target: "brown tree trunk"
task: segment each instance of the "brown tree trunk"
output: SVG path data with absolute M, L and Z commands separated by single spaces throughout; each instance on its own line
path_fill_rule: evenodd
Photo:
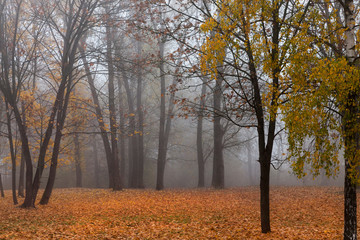
M 345 137 L 345 170 L 344 193 L 344 240 L 357 240 L 357 204 L 356 181 L 355 177 L 352 173 L 354 170 L 354 166 L 357 166 L 358 162 L 358 158 L 357 154 L 359 150 L 359 134 L 357 130 L 358 126 L 357 116 L 359 111 L 358 108 L 358 102 L 356 93 L 351 93 L 348 97 L 348 101 L 345 107 L 346 111 L 345 109 L 343 116 L 343 134 Z
M 85 55 L 84 48 L 84 42 L 82 42 L 80 48 L 79 46 L 79 50 L 81 55 L 82 62 L 83 61 L 86 74 L 88 83 L 90 88 L 93 101 L 95 109 L 97 121 L 99 126 L 103 143 L 104 146 L 107 163 L 108 169 L 109 188 L 113 188 L 114 185 L 113 180 L 113 169 L 111 157 L 112 152 L 111 149 L 108 136 L 105 127 L 103 115 L 101 110 L 99 98 L 95 86 L 93 77 L 92 77 L 88 62 Z
M 131 172 L 130 187 L 134 188 L 138 188 L 138 184 L 139 162 L 139 152 L 138 138 L 136 132 L 135 134 L 136 128 L 136 121 L 135 116 L 131 116 L 133 117 L 130 117 L 130 127 L 131 135 L 130 133 L 131 144 L 129 144 L 129 146 L 131 153 L 131 163 L 132 161 L 131 168 Z
M 81 162 L 81 158 L 80 143 L 78 133 L 75 133 L 74 138 L 74 146 L 75 150 L 74 153 L 76 176 L 76 186 L 77 188 L 81 188 L 82 186 L 82 175 Z
M 202 132 L 202 126 L 203 122 L 202 118 L 204 118 L 200 115 L 198 116 L 197 135 L 197 151 L 198 169 L 198 187 L 201 188 L 205 186 L 205 173 L 204 175 L 205 168 L 203 152 Z
M 357 199 L 355 177 L 351 175 L 353 166 L 358 166 L 359 162 L 357 154 L 359 151 L 359 133 L 358 129 L 359 99 L 360 97 L 358 91 L 349 93 L 343 116 L 343 129 L 345 137 L 345 171 L 344 194 L 344 240 L 357 240 Z M 355 17 L 355 6 L 353 0 L 344 0 L 344 10 L 346 30 L 345 33 L 346 57 L 350 65 L 354 65 L 358 56 L 356 52 Z
M 21 149 L 21 156 L 20 165 L 19 178 L 18 195 L 20 197 L 24 197 L 24 183 L 25 165 L 25 160 L 23 155 L 23 151 Z M 25 112 L 23 108 L 23 103 L 22 106 L 22 114 L 24 123 L 26 123 Z
M 24 197 L 24 183 L 25 167 L 25 161 L 22 153 L 21 152 L 20 169 L 19 174 L 19 178 L 18 195 L 20 197 Z
M 5 197 L 4 190 L 2 182 L 2 177 L 0 173 L 0 185 L 1 197 L 4 198 Z
M 11 119 L 9 107 L 7 101 L 6 103 L 6 109 L 7 123 L 8 137 L 10 152 L 11 157 L 12 173 L 12 192 L 13 202 L 16 206 L 18 203 L 16 193 L 16 155 L 13 142 L 11 124 Z
M 138 159 L 137 180 L 137 188 L 144 188 L 143 176 L 144 162 L 144 138 L 143 140 L 144 122 L 143 112 L 142 101 L 142 86 L 143 82 L 142 75 L 142 68 L 141 64 L 138 64 L 137 75 L 137 110 L 138 122 L 137 127 L 138 131 L 137 135 L 138 153 Z M 138 54 L 139 58 L 141 57 L 142 49 L 142 44 L 139 40 L 137 45 Z
M 198 170 L 198 187 L 201 188 L 205 186 L 205 161 L 203 151 L 203 135 L 202 137 L 203 129 L 203 119 L 205 104 L 206 86 L 205 81 L 202 86 L 200 100 L 200 104 L 198 113 L 197 132 L 197 143 L 196 141 L 197 149 Z
M 254 62 L 251 49 L 249 45 L 247 45 L 247 52 L 249 59 L 249 64 L 251 76 L 251 81 L 254 91 L 254 108 L 257 121 L 258 145 L 260 168 L 260 200 L 261 222 L 261 229 L 262 233 L 266 233 L 271 231 L 270 224 L 270 216 L 269 185 L 270 167 L 271 153 L 268 159 L 266 151 L 265 134 L 265 122 L 263 109 L 262 104 L 262 98 L 255 66 L 255 62 Z
M 29 146 L 28 140 L 26 132 L 26 128 L 23 124 L 21 119 L 21 115 L 17 108 L 15 104 L 14 104 L 13 108 L 19 131 L 20 136 L 21 138 L 23 155 L 25 160 L 25 170 L 26 168 L 25 175 L 25 189 L 26 189 L 24 202 L 21 206 L 21 207 L 26 208 L 33 208 L 34 206 L 32 199 L 32 188 L 33 168 L 31 156 Z
M 5 36 L 6 29 L 6 25 L 5 14 L 2 14 L 6 4 L 6 2 L 1 3 L 0 26 L 0 45 L 2 58 L 3 80 L 5 84 L 1 84 L 0 87 L 4 97 L 12 108 L 14 113 L 16 122 L 18 126 L 18 130 L 21 138 L 22 146 L 26 163 L 26 192 L 24 202 L 21 207 L 28 208 L 34 207 L 32 203 L 32 179 L 33 175 L 31 154 L 30 153 L 27 134 L 25 124 L 23 124 L 22 117 L 18 108 L 17 103 L 18 86 L 15 80 L 15 75 L 16 71 L 15 66 L 15 57 L 17 34 L 18 26 L 18 22 L 20 14 L 20 10 L 22 2 L 20 1 L 16 7 L 16 12 L 14 32 L 11 44 L 6 40 L 8 40 Z M 11 49 L 12 54 L 11 55 L 12 64 L 10 67 L 8 53 L 9 50 L 8 45 L 12 46 Z M 12 77 L 10 81 L 9 77 L 10 76 L 9 72 L 11 66 L 12 72 Z
M 40 205 L 47 205 L 51 196 L 55 181 L 56 177 L 56 173 L 58 161 L 58 157 L 60 149 L 62 134 L 63 127 L 65 122 L 67 109 L 70 97 L 72 86 L 71 84 L 72 80 L 72 68 L 68 68 L 68 71 L 63 76 L 68 79 L 67 87 L 66 92 L 63 103 L 59 108 L 57 116 L 56 125 L 56 131 L 55 135 L 54 144 L 51 160 L 49 176 L 44 192 L 40 201 Z
M 261 173 L 260 180 L 260 198 L 261 220 L 261 225 L 262 233 L 265 233 L 270 232 L 271 228 L 270 227 L 270 199 L 269 194 L 270 172 L 270 160 L 264 153 L 260 158 L 260 169 Z
M 118 148 L 120 153 L 120 171 L 121 181 L 123 185 L 124 187 L 125 185 L 126 179 L 125 177 L 126 173 L 125 169 L 126 165 L 125 156 L 125 142 L 126 144 L 125 137 L 125 129 L 124 108 L 123 99 L 122 88 L 122 84 L 120 76 L 117 77 L 118 90 L 119 94 L 118 93 L 119 105 L 119 127 L 120 131 L 119 135 L 119 144 Z M 119 54 L 115 53 L 116 57 L 117 56 Z
M 129 133 L 128 148 L 129 170 L 129 187 L 133 188 L 137 188 L 139 167 L 138 160 L 138 141 L 137 137 L 135 133 L 136 129 L 136 125 L 135 110 L 134 104 L 133 95 L 131 91 L 128 78 L 125 71 L 123 62 L 121 60 L 119 63 L 119 67 L 122 74 L 123 82 L 127 97 L 129 112 Z
M 357 238 L 357 214 L 356 185 L 353 179 L 348 175 L 350 175 L 349 170 L 352 168 L 349 166 L 349 162 L 350 161 L 346 160 L 345 168 L 345 172 L 344 195 L 344 240 L 356 240 Z
M 74 14 L 73 7 L 74 2 L 71 2 L 71 7 L 68 13 L 70 15 L 65 15 L 66 20 L 66 32 L 63 38 L 63 54 L 61 58 L 61 80 L 51 114 L 43 144 L 41 145 L 38 163 L 38 168 L 35 175 L 33 186 L 33 203 L 34 205 L 40 184 L 40 180 L 44 167 L 45 162 L 44 161 L 48 145 L 55 121 L 55 114 L 56 116 L 56 129 L 54 143 L 51 160 L 49 176 L 45 189 L 40 202 L 43 205 L 48 203 L 52 192 L 55 180 L 62 135 L 62 131 L 64 126 L 70 95 L 73 85 L 73 77 L 72 75 L 75 62 L 75 56 L 78 48 L 78 44 L 86 26 L 79 25 L 75 31 L 73 23 L 77 19 L 71 14 Z M 80 12 L 85 9 L 78 8 Z M 86 12 L 90 14 L 90 11 Z
M 160 112 L 159 139 L 158 153 L 157 166 L 157 175 L 156 190 L 162 190 L 164 187 L 164 175 L 166 156 L 166 150 L 165 137 L 164 139 L 165 133 L 165 95 L 166 91 L 165 84 L 164 58 L 164 52 L 165 42 L 160 40 L 159 44 L 160 54 L 159 53 L 160 59 L 159 67 L 160 73 Z
M 164 52 L 165 42 L 164 40 L 159 43 L 160 55 L 160 60 L 159 67 L 160 71 L 161 89 L 160 114 L 160 119 L 159 142 L 158 158 L 157 175 L 157 182 L 156 189 L 161 191 L 164 187 L 164 177 L 168 144 L 170 135 L 172 118 L 174 106 L 175 91 L 170 91 L 170 99 L 169 99 L 167 115 L 166 114 L 166 103 L 165 99 L 166 91 L 165 83 L 164 60 Z M 177 81 L 177 77 L 173 76 L 172 86 L 174 86 Z
M 223 148 L 223 130 L 221 124 L 221 118 L 220 114 L 221 110 L 222 92 L 221 85 L 222 87 L 222 78 L 220 77 L 216 80 L 216 84 L 213 95 L 213 101 L 214 115 L 213 113 L 214 120 L 213 124 L 214 130 L 214 145 L 213 166 L 212 187 L 217 188 L 224 188 L 224 171 Z
M 70 95 L 73 87 L 73 69 L 75 61 L 75 57 L 81 35 L 78 36 L 75 41 L 71 43 L 70 37 L 72 29 L 69 27 L 73 25 L 69 20 L 67 28 L 66 36 L 64 40 L 64 54 L 61 61 L 62 67 L 61 78 L 62 76 L 61 84 L 65 88 L 59 88 L 60 96 L 59 106 L 58 107 L 56 121 L 56 129 L 54 143 L 51 160 L 49 176 L 44 192 L 40 201 L 40 204 L 44 205 L 48 203 L 51 196 L 55 181 L 59 154 L 62 136 L 62 131 L 64 127 Z M 36 195 L 34 195 L 35 200 Z
M 110 18 L 108 18 L 106 28 L 106 42 L 107 46 L 106 49 L 106 59 L 108 67 L 108 81 L 109 103 L 110 130 L 111 142 L 111 159 L 113 170 L 113 190 L 121 190 L 122 188 L 120 173 L 119 164 L 118 148 L 117 133 L 116 111 L 115 102 L 115 95 L 114 80 L 115 76 L 113 60 L 112 51 L 112 46 L 113 36 L 111 30 L 110 22 Z
M 98 156 L 97 144 L 96 140 L 96 136 L 93 136 L 92 146 L 93 148 L 94 167 L 94 172 L 95 184 L 96 188 L 99 188 L 100 186 L 100 178 L 99 180 L 100 170 Z

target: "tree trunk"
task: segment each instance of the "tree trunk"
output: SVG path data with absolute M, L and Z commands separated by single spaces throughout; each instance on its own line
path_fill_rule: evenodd
M 161 85 L 160 94 L 160 112 L 159 139 L 158 153 L 157 166 L 157 175 L 156 190 L 162 190 L 164 187 L 164 173 L 166 157 L 166 149 L 164 136 L 165 134 L 165 94 L 166 90 L 165 85 L 164 59 L 164 52 L 165 42 L 160 40 L 159 44 L 160 54 L 159 53 L 160 61 L 159 65 L 160 73 L 160 87 Z
M 359 150 L 359 141 L 358 124 L 359 122 L 357 118 L 359 113 L 359 92 L 350 92 L 347 101 L 345 108 L 345 112 L 343 115 L 343 122 L 344 126 L 343 129 L 345 137 L 345 172 L 344 195 L 344 240 L 357 240 L 357 211 L 356 188 L 355 177 L 350 173 L 354 171 L 353 166 L 358 166 L 358 157 L 356 156 Z M 357 57 L 355 50 L 356 43 L 355 28 L 355 16 L 354 12 L 356 8 L 353 0 L 344 0 L 344 6 L 345 22 L 346 28 L 345 35 L 346 57 L 350 65 L 354 65 Z
M 205 161 L 203 151 L 203 135 L 202 137 L 203 129 L 203 119 L 205 104 L 206 86 L 205 82 L 203 82 L 200 99 L 200 105 L 198 114 L 197 131 L 197 150 L 198 170 L 198 187 L 201 188 L 205 186 Z
M 138 96 L 137 94 L 138 101 L 137 99 L 138 105 L 137 103 L 138 111 L 138 132 L 137 136 L 138 150 L 138 170 L 137 179 L 138 177 L 137 183 L 137 187 L 140 188 L 144 188 L 143 174 L 144 168 L 144 139 L 143 135 L 144 131 L 144 123 L 143 110 L 141 100 L 141 86 L 138 86 Z M 139 85 L 143 84 L 141 80 L 139 80 L 138 85 Z
M 107 43 L 106 52 L 106 59 L 108 67 L 108 82 L 109 104 L 110 129 L 111 143 L 111 158 L 113 170 L 113 191 L 121 190 L 122 188 L 119 165 L 118 149 L 117 132 L 116 112 L 115 101 L 115 95 L 114 80 L 115 76 L 113 60 L 112 51 L 112 43 L 114 36 L 112 35 L 110 23 L 110 18 L 107 18 L 106 31 L 106 45 Z
M 350 93 L 348 98 L 343 115 L 343 134 L 345 137 L 345 170 L 344 193 L 344 240 L 357 240 L 357 204 L 356 181 L 356 175 L 354 175 L 354 166 L 358 166 L 359 162 L 359 158 L 357 155 L 359 151 L 359 142 L 358 123 L 357 119 L 358 113 L 358 101 L 356 93 Z
M 139 162 L 139 152 L 138 138 L 136 132 L 135 134 L 136 128 L 136 121 L 135 116 L 131 116 L 130 119 L 130 129 L 131 133 L 130 135 L 131 143 L 129 146 L 131 153 L 132 158 L 131 159 L 132 165 L 131 171 L 132 169 L 130 183 L 130 187 L 134 188 L 138 188 L 138 184 Z
M 52 192 L 56 177 L 56 173 L 58 161 L 58 157 L 61 141 L 62 132 L 61 134 L 62 125 L 60 128 L 59 123 L 59 121 L 57 124 L 59 129 L 56 129 L 56 133 L 53 150 L 50 167 L 50 170 L 48 179 L 44 192 L 40 201 L 40 205 L 44 205 L 48 204 Z
M 96 188 L 99 188 L 100 186 L 100 181 L 99 177 L 100 171 L 98 157 L 97 144 L 96 140 L 96 136 L 94 134 L 93 139 L 93 150 L 94 166 L 94 170 L 95 184 Z
M 48 179 L 44 192 L 40 201 L 41 206 L 42 205 L 47 205 L 51 196 L 56 177 L 56 173 L 58 161 L 58 157 L 60 148 L 62 134 L 61 132 L 63 128 L 66 112 L 62 112 L 67 108 L 63 108 L 63 111 L 60 111 L 58 115 L 57 126 L 54 143 L 53 151 L 51 159 L 50 170 Z M 68 90 L 68 93 L 70 93 L 70 90 Z M 71 94 L 66 94 L 69 95 Z
M 69 101 L 72 88 L 72 68 L 73 64 L 69 63 L 63 70 L 62 75 L 62 82 L 67 83 L 66 87 L 66 91 L 65 95 L 63 99 L 65 99 L 61 103 L 57 112 L 56 125 L 56 129 L 53 150 L 51 160 L 49 176 L 44 192 L 40 201 L 40 205 L 47 205 L 51 196 L 55 181 L 56 177 L 56 173 L 61 142 L 62 136 L 62 131 L 64 127 L 67 111 Z M 74 52 L 71 56 L 75 56 Z M 74 48 L 75 51 L 78 48 Z
M 119 127 L 120 131 L 119 135 L 119 148 L 118 146 L 120 153 L 120 171 L 121 181 L 124 186 L 125 186 L 125 176 L 126 172 L 125 169 L 126 165 L 125 156 L 125 127 L 124 112 L 124 108 L 122 92 L 122 83 L 120 78 L 119 75 L 117 79 L 118 81 L 118 87 L 119 95 L 118 93 L 119 103 Z M 119 54 L 115 53 L 117 57 L 117 55 Z
M 19 178 L 18 195 L 20 197 L 24 197 L 24 183 L 25 167 L 25 161 L 23 155 L 23 153 L 21 153 L 20 169 L 19 174 Z
M 139 167 L 138 160 L 138 141 L 137 137 L 135 133 L 136 127 L 135 110 L 133 96 L 132 92 L 130 88 L 129 81 L 126 74 L 122 60 L 119 63 L 119 67 L 122 74 L 123 82 L 127 97 L 129 112 L 129 135 L 128 148 L 129 170 L 129 187 L 133 188 L 137 187 Z
M 25 165 L 25 161 L 22 149 L 21 151 L 21 156 L 20 165 L 19 178 L 18 195 L 20 197 L 24 197 L 24 183 Z M 26 123 L 25 111 L 24 111 L 23 107 L 24 105 L 22 103 L 22 114 L 24 123 Z
M 345 200 L 344 207 L 344 240 L 356 240 L 357 238 L 357 214 L 356 185 L 353 180 L 349 175 L 350 175 L 349 170 L 352 168 L 349 166 L 349 162 L 350 161 L 346 160 L 345 168 L 345 172 L 344 195 L 344 202 Z
M 260 168 L 261 172 L 260 181 L 260 192 L 261 218 L 261 225 L 262 233 L 267 233 L 271 231 L 270 224 L 270 199 L 269 194 L 270 172 L 270 159 L 266 156 L 265 155 L 265 151 L 260 158 Z
M 5 197 L 4 192 L 4 190 L 2 182 L 2 177 L 0 173 L 0 185 L 1 197 L 4 198 Z
M 2 59 L 3 79 L 2 79 L 6 84 L 1 84 L 1 90 L 5 99 L 6 99 L 8 104 L 10 104 L 13 110 L 15 117 L 16 122 L 18 126 L 18 130 L 21 138 L 22 146 L 26 163 L 26 192 L 24 202 L 22 205 L 23 208 L 29 208 L 34 207 L 32 203 L 32 179 L 33 175 L 31 154 L 30 153 L 27 134 L 25 124 L 23 124 L 22 117 L 18 108 L 17 103 L 17 98 L 16 94 L 19 92 L 15 89 L 16 85 L 15 76 L 16 71 L 15 66 L 15 59 L 16 45 L 18 25 L 20 13 L 20 10 L 22 2 L 20 1 L 16 7 L 16 13 L 14 31 L 13 38 L 11 43 L 6 40 L 4 34 L 0 34 L 0 43 Z M 3 11 L 5 6 L 5 2 L 1 7 L 0 22 L 0 33 L 5 33 L 6 28 L 6 24 L 5 15 Z M 11 58 L 12 62 L 11 66 L 12 72 L 12 78 L 10 82 L 9 75 L 10 65 L 8 60 L 10 59 L 8 55 L 9 45 L 11 46 Z
M 224 171 L 223 148 L 223 130 L 221 124 L 221 118 L 220 114 L 221 110 L 222 92 L 221 85 L 222 87 L 222 78 L 220 77 L 216 80 L 216 84 L 213 95 L 213 99 L 214 115 L 213 113 L 214 120 L 213 124 L 214 130 L 214 145 L 213 166 L 212 187 L 220 189 L 224 187 Z
M 203 118 L 202 113 L 199 113 L 198 119 L 197 132 L 197 151 L 198 169 L 198 187 L 200 188 L 204 187 L 205 183 L 205 177 L 204 170 L 205 172 L 204 159 L 203 151 L 202 132 Z
M 357 240 L 357 202 L 356 183 L 355 176 L 351 173 L 354 171 L 353 166 L 357 166 L 357 160 L 358 161 L 356 156 L 359 148 L 359 136 L 355 130 L 357 127 L 356 119 L 357 105 L 354 104 L 355 96 L 350 96 L 349 99 L 343 121 L 344 123 L 345 147 L 345 171 L 344 194 L 344 240 Z
M 271 153 L 268 160 L 267 158 L 265 138 L 265 123 L 263 107 L 261 93 L 257 76 L 255 64 L 252 53 L 251 47 L 248 44 L 246 47 L 249 59 L 249 65 L 251 76 L 251 81 L 254 91 L 254 108 L 256 116 L 257 122 L 258 144 L 259 157 L 260 167 L 260 197 L 261 225 L 261 229 L 262 233 L 267 233 L 271 231 L 270 224 L 270 216 L 269 185 L 270 167 Z
M 84 48 L 84 42 L 82 42 L 80 48 L 79 46 L 79 50 L 81 55 L 82 62 L 83 61 L 86 74 L 88 83 L 90 87 L 92 97 L 95 109 L 97 121 L 101 132 L 101 135 L 105 151 L 108 169 L 109 188 L 113 188 L 114 185 L 113 180 L 113 169 L 111 157 L 111 149 L 108 136 L 107 134 L 101 109 L 100 104 L 99 98 L 95 86 L 93 77 L 92 77 L 88 62 L 85 55 Z
M 144 160 L 144 140 L 143 136 L 144 128 L 144 119 L 143 115 L 142 98 L 142 86 L 143 82 L 142 75 L 142 68 L 141 64 L 138 63 L 137 76 L 138 79 L 137 84 L 137 108 L 138 124 L 137 128 L 138 130 L 136 136 L 137 134 L 138 154 L 138 159 L 137 180 L 137 188 L 144 188 L 143 176 Z M 142 44 L 139 40 L 138 43 L 137 41 L 138 45 L 137 47 L 138 53 L 139 58 L 141 58 L 142 50 Z
M 74 138 L 74 147 L 75 149 L 74 154 L 76 173 L 76 186 L 77 188 L 81 188 L 82 186 L 82 177 L 81 160 L 80 143 L 78 133 L 75 133 Z
M 11 157 L 12 173 L 12 192 L 13 202 L 16 206 L 18 203 L 16 193 L 16 155 L 13 142 L 12 133 L 10 110 L 9 109 L 7 101 L 6 103 L 6 107 L 7 123 L 8 137 L 10 152 Z
M 16 104 L 12 105 L 15 116 L 15 118 L 17 122 L 18 128 L 20 135 L 21 138 L 23 155 L 25 160 L 25 168 L 26 170 L 25 175 L 26 173 L 25 180 L 25 189 L 26 187 L 25 197 L 24 201 L 21 207 L 26 208 L 33 208 L 34 206 L 32 199 L 32 188 L 33 168 L 31 156 L 29 147 L 28 138 L 26 132 L 26 128 L 23 123 L 21 117 L 21 115 L 16 106 Z

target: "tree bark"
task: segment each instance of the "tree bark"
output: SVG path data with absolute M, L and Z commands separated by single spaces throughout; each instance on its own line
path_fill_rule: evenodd
M 70 97 L 72 87 L 71 82 L 72 84 L 72 67 L 67 69 L 65 74 L 62 76 L 67 79 L 68 77 L 67 85 L 66 93 L 62 104 L 57 112 L 56 129 L 53 150 L 51 159 L 50 170 L 48 180 L 44 192 L 40 201 L 40 205 L 47 205 L 51 196 L 55 181 L 56 177 L 56 173 L 58 161 L 58 157 L 60 149 L 62 134 L 63 129 L 66 117 L 67 109 Z
M 359 92 L 349 92 L 347 102 L 345 108 L 345 112 L 343 115 L 344 132 L 345 138 L 345 172 L 344 195 L 344 240 L 357 240 L 357 212 L 356 185 L 354 176 L 351 176 L 352 166 L 358 166 L 358 157 L 356 157 L 356 153 L 358 153 L 359 149 L 358 119 L 357 119 L 359 112 L 358 105 L 359 107 Z M 344 10 L 346 30 L 345 33 L 346 57 L 350 65 L 354 65 L 356 58 L 355 46 L 356 42 L 355 31 L 355 6 L 353 0 L 344 0 Z
M 144 162 L 144 140 L 143 136 L 144 128 L 144 119 L 143 115 L 142 98 L 142 86 L 143 82 L 142 75 L 142 66 L 138 63 L 137 74 L 137 112 L 138 120 L 137 133 L 138 155 L 138 159 L 137 180 L 137 188 L 144 188 L 143 176 Z M 142 48 L 142 44 L 139 40 L 137 43 L 138 57 L 141 58 Z
M 21 139 L 22 145 L 22 149 L 25 161 L 26 166 L 25 167 L 26 171 L 24 172 L 26 173 L 25 180 L 25 189 L 26 189 L 24 202 L 21 206 L 21 207 L 26 208 L 33 208 L 34 204 L 32 200 L 33 198 L 32 192 L 33 168 L 31 156 L 29 147 L 28 138 L 26 132 L 26 128 L 23 123 L 21 117 L 21 115 L 17 108 L 15 102 L 13 106 L 13 109 L 14 113 L 16 121 L 17 121 L 18 128 Z
M 96 115 L 97 120 L 101 134 L 102 139 L 105 151 L 108 169 L 109 188 L 113 188 L 114 185 L 113 180 L 113 169 L 112 165 L 111 156 L 112 153 L 107 132 L 105 127 L 104 120 L 97 91 L 95 87 L 94 79 L 93 79 L 88 62 L 85 55 L 84 46 L 84 42 L 82 42 L 79 48 L 79 49 L 81 56 L 82 61 L 83 61 L 87 79 L 91 92 L 92 97 L 95 109 Z
M 200 104 L 198 113 L 197 130 L 197 140 L 196 142 L 197 146 L 197 150 L 198 170 L 198 187 L 201 188 L 205 186 L 205 162 L 203 150 L 203 135 L 202 137 L 203 129 L 203 120 L 205 104 L 206 86 L 205 82 L 203 82 L 201 92 L 200 100 Z
M 164 187 L 164 175 L 166 156 L 166 148 L 164 136 L 165 136 L 165 95 L 166 91 L 165 84 L 164 58 L 164 53 L 165 41 L 160 40 L 159 43 L 159 53 L 160 61 L 159 65 L 160 75 L 160 112 L 159 139 L 158 153 L 157 166 L 157 175 L 156 190 L 162 190 Z
M 7 101 L 6 104 L 6 109 L 7 123 L 8 137 L 10 152 L 11 157 L 12 173 L 12 192 L 13 202 L 16 206 L 18 204 L 16 192 L 16 155 L 13 142 L 12 129 L 11 123 L 11 119 L 9 107 Z
M 94 172 L 95 184 L 96 188 L 99 188 L 100 186 L 100 178 L 99 180 L 100 170 L 98 158 L 98 152 L 97 147 L 96 136 L 93 136 L 92 146 L 93 148 L 94 167 Z
M 349 162 L 350 161 L 346 160 L 345 167 L 345 172 L 344 195 L 344 202 L 345 200 L 344 207 L 344 240 L 356 240 L 357 238 L 357 214 L 356 185 L 353 180 L 349 175 L 349 170 L 352 168 L 349 166 Z
M 125 154 L 125 142 L 126 144 L 125 137 L 125 126 L 124 111 L 123 96 L 121 90 L 122 92 L 122 84 L 121 79 L 118 75 L 117 81 L 118 79 L 118 87 L 119 95 L 118 93 L 119 103 L 119 127 L 120 131 L 119 135 L 119 148 L 118 146 L 120 153 L 120 171 L 121 181 L 124 186 L 125 186 L 125 176 L 126 172 L 125 169 L 126 165 Z
M 4 198 L 5 197 L 4 190 L 2 182 L 2 177 L 0 173 L 0 185 L 1 197 Z
M 197 133 L 197 150 L 198 170 L 198 187 L 200 188 L 204 187 L 205 183 L 204 168 L 204 164 L 203 145 L 202 133 L 203 125 L 203 121 L 202 110 L 199 111 L 201 111 L 198 116 Z
M 111 30 L 110 22 L 110 18 L 108 16 L 106 27 L 106 59 L 108 67 L 108 81 L 109 103 L 110 130 L 111 144 L 111 164 L 113 168 L 113 191 L 121 190 L 122 188 L 119 165 L 118 149 L 117 134 L 116 110 L 115 103 L 115 96 L 114 79 L 115 75 L 114 68 L 112 52 L 112 46 L 113 36 Z
M 352 173 L 354 170 L 354 166 L 358 166 L 358 157 L 356 156 L 359 150 L 359 133 L 357 132 L 358 124 L 357 120 L 358 110 L 357 97 L 356 93 L 351 93 L 348 97 L 348 101 L 345 108 L 345 111 L 343 115 L 343 128 L 345 139 L 345 170 L 344 193 L 344 240 L 357 240 L 357 208 L 356 177 Z
M 78 133 L 75 133 L 74 138 L 74 149 L 75 147 L 74 156 L 75 161 L 76 179 L 76 186 L 77 188 L 81 188 L 82 186 L 82 175 L 81 162 L 81 158 L 80 143 Z
M 14 29 L 15 30 L 13 35 L 12 42 L 8 42 L 5 35 L 6 31 L 6 22 L 5 15 L 3 11 L 7 2 L 3 2 L 0 7 L 1 7 L 0 22 L 0 46 L 2 61 L 3 77 L 4 84 L 0 84 L 0 87 L 4 97 L 12 108 L 14 113 L 16 122 L 18 126 L 18 130 L 21 138 L 22 146 L 26 163 L 26 192 L 24 202 L 21 207 L 28 208 L 34 207 L 32 203 L 32 179 L 33 175 L 32 166 L 32 162 L 25 125 L 23 123 L 21 115 L 17 105 L 17 99 L 18 89 L 20 89 L 16 83 L 15 73 L 16 73 L 15 65 L 15 61 L 16 45 L 18 25 L 20 10 L 22 2 L 20 1 L 15 9 L 16 13 Z M 9 63 L 8 46 L 12 46 L 11 49 L 11 67 Z M 12 70 L 12 76 L 11 80 L 9 79 L 10 73 L 9 74 L 10 67 Z
M 129 133 L 128 148 L 129 170 L 129 187 L 133 188 L 137 188 L 138 182 L 138 170 L 139 166 L 138 161 L 138 141 L 137 137 L 135 133 L 136 129 L 136 125 L 135 110 L 133 95 L 130 86 L 129 81 L 124 68 L 125 67 L 122 61 L 119 62 L 119 67 L 122 74 L 123 81 L 125 90 L 127 97 L 128 106 L 129 112 Z
M 258 145 L 260 168 L 260 197 L 261 225 L 261 229 L 262 233 L 266 233 L 271 231 L 270 224 L 270 218 L 269 183 L 269 175 L 270 167 L 267 166 L 271 164 L 267 158 L 265 138 L 265 124 L 264 113 L 261 94 L 255 64 L 255 62 L 253 58 L 251 46 L 247 43 L 246 49 L 249 60 L 250 78 L 254 92 L 254 108 L 257 121 Z
M 25 167 L 25 162 L 22 152 L 21 154 L 20 167 L 19 174 L 19 178 L 18 195 L 20 197 L 24 197 L 24 183 Z
M 221 113 L 222 91 L 221 87 L 222 85 L 222 78 L 221 76 L 216 79 L 216 84 L 214 89 L 213 98 L 213 104 L 214 112 L 213 116 L 214 120 L 213 124 L 214 138 L 214 145 L 213 166 L 212 187 L 219 189 L 224 188 L 224 170 L 223 147 L 223 130 L 221 124 L 221 118 L 220 111 Z
M 21 149 L 21 155 L 20 166 L 19 177 L 18 194 L 19 197 L 24 197 L 24 183 L 25 165 L 25 160 L 23 155 L 23 151 Z M 23 103 L 22 106 L 22 114 L 24 123 L 26 123 L 25 112 L 23 108 Z
M 270 180 L 270 160 L 268 156 L 267 156 L 264 151 L 262 155 L 261 153 L 260 162 L 260 169 L 261 173 L 260 180 L 260 197 L 261 219 L 261 227 L 262 233 L 267 233 L 271 231 L 270 224 L 270 191 L 269 193 L 270 187 L 269 188 Z

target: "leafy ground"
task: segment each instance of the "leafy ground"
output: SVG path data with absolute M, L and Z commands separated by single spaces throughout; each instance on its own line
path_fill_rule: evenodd
M 90 189 L 56 189 L 49 205 L 43 206 L 38 205 L 36 209 L 28 210 L 21 209 L 12 205 L 10 191 L 5 191 L 6 199 L 0 199 L 0 239 L 140 239 L 341 239 L 343 223 L 343 202 L 342 189 L 333 187 L 271 187 L 271 206 L 272 232 L 268 234 L 260 234 L 259 190 L 255 187 L 235 188 L 237 189 L 215 190 L 208 189 L 198 190 L 167 190 L 163 191 L 147 190 L 126 190 L 119 192 L 114 192 L 110 190 Z

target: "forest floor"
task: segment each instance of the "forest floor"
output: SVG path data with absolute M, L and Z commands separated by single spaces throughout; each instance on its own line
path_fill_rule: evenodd
M 101 189 L 55 189 L 48 205 L 44 206 L 37 205 L 36 209 L 27 210 L 18 208 L 12 204 L 11 191 L 5 191 L 6 197 L 0 200 L 0 239 L 341 239 L 343 228 L 343 199 L 342 188 L 332 187 L 271 187 L 271 233 L 267 234 L 260 233 L 260 215 L 259 202 L 260 196 L 258 187 L 245 187 L 221 190 L 206 189 L 194 190 L 176 190 L 172 189 L 162 191 L 148 190 L 126 190 L 118 192 Z

